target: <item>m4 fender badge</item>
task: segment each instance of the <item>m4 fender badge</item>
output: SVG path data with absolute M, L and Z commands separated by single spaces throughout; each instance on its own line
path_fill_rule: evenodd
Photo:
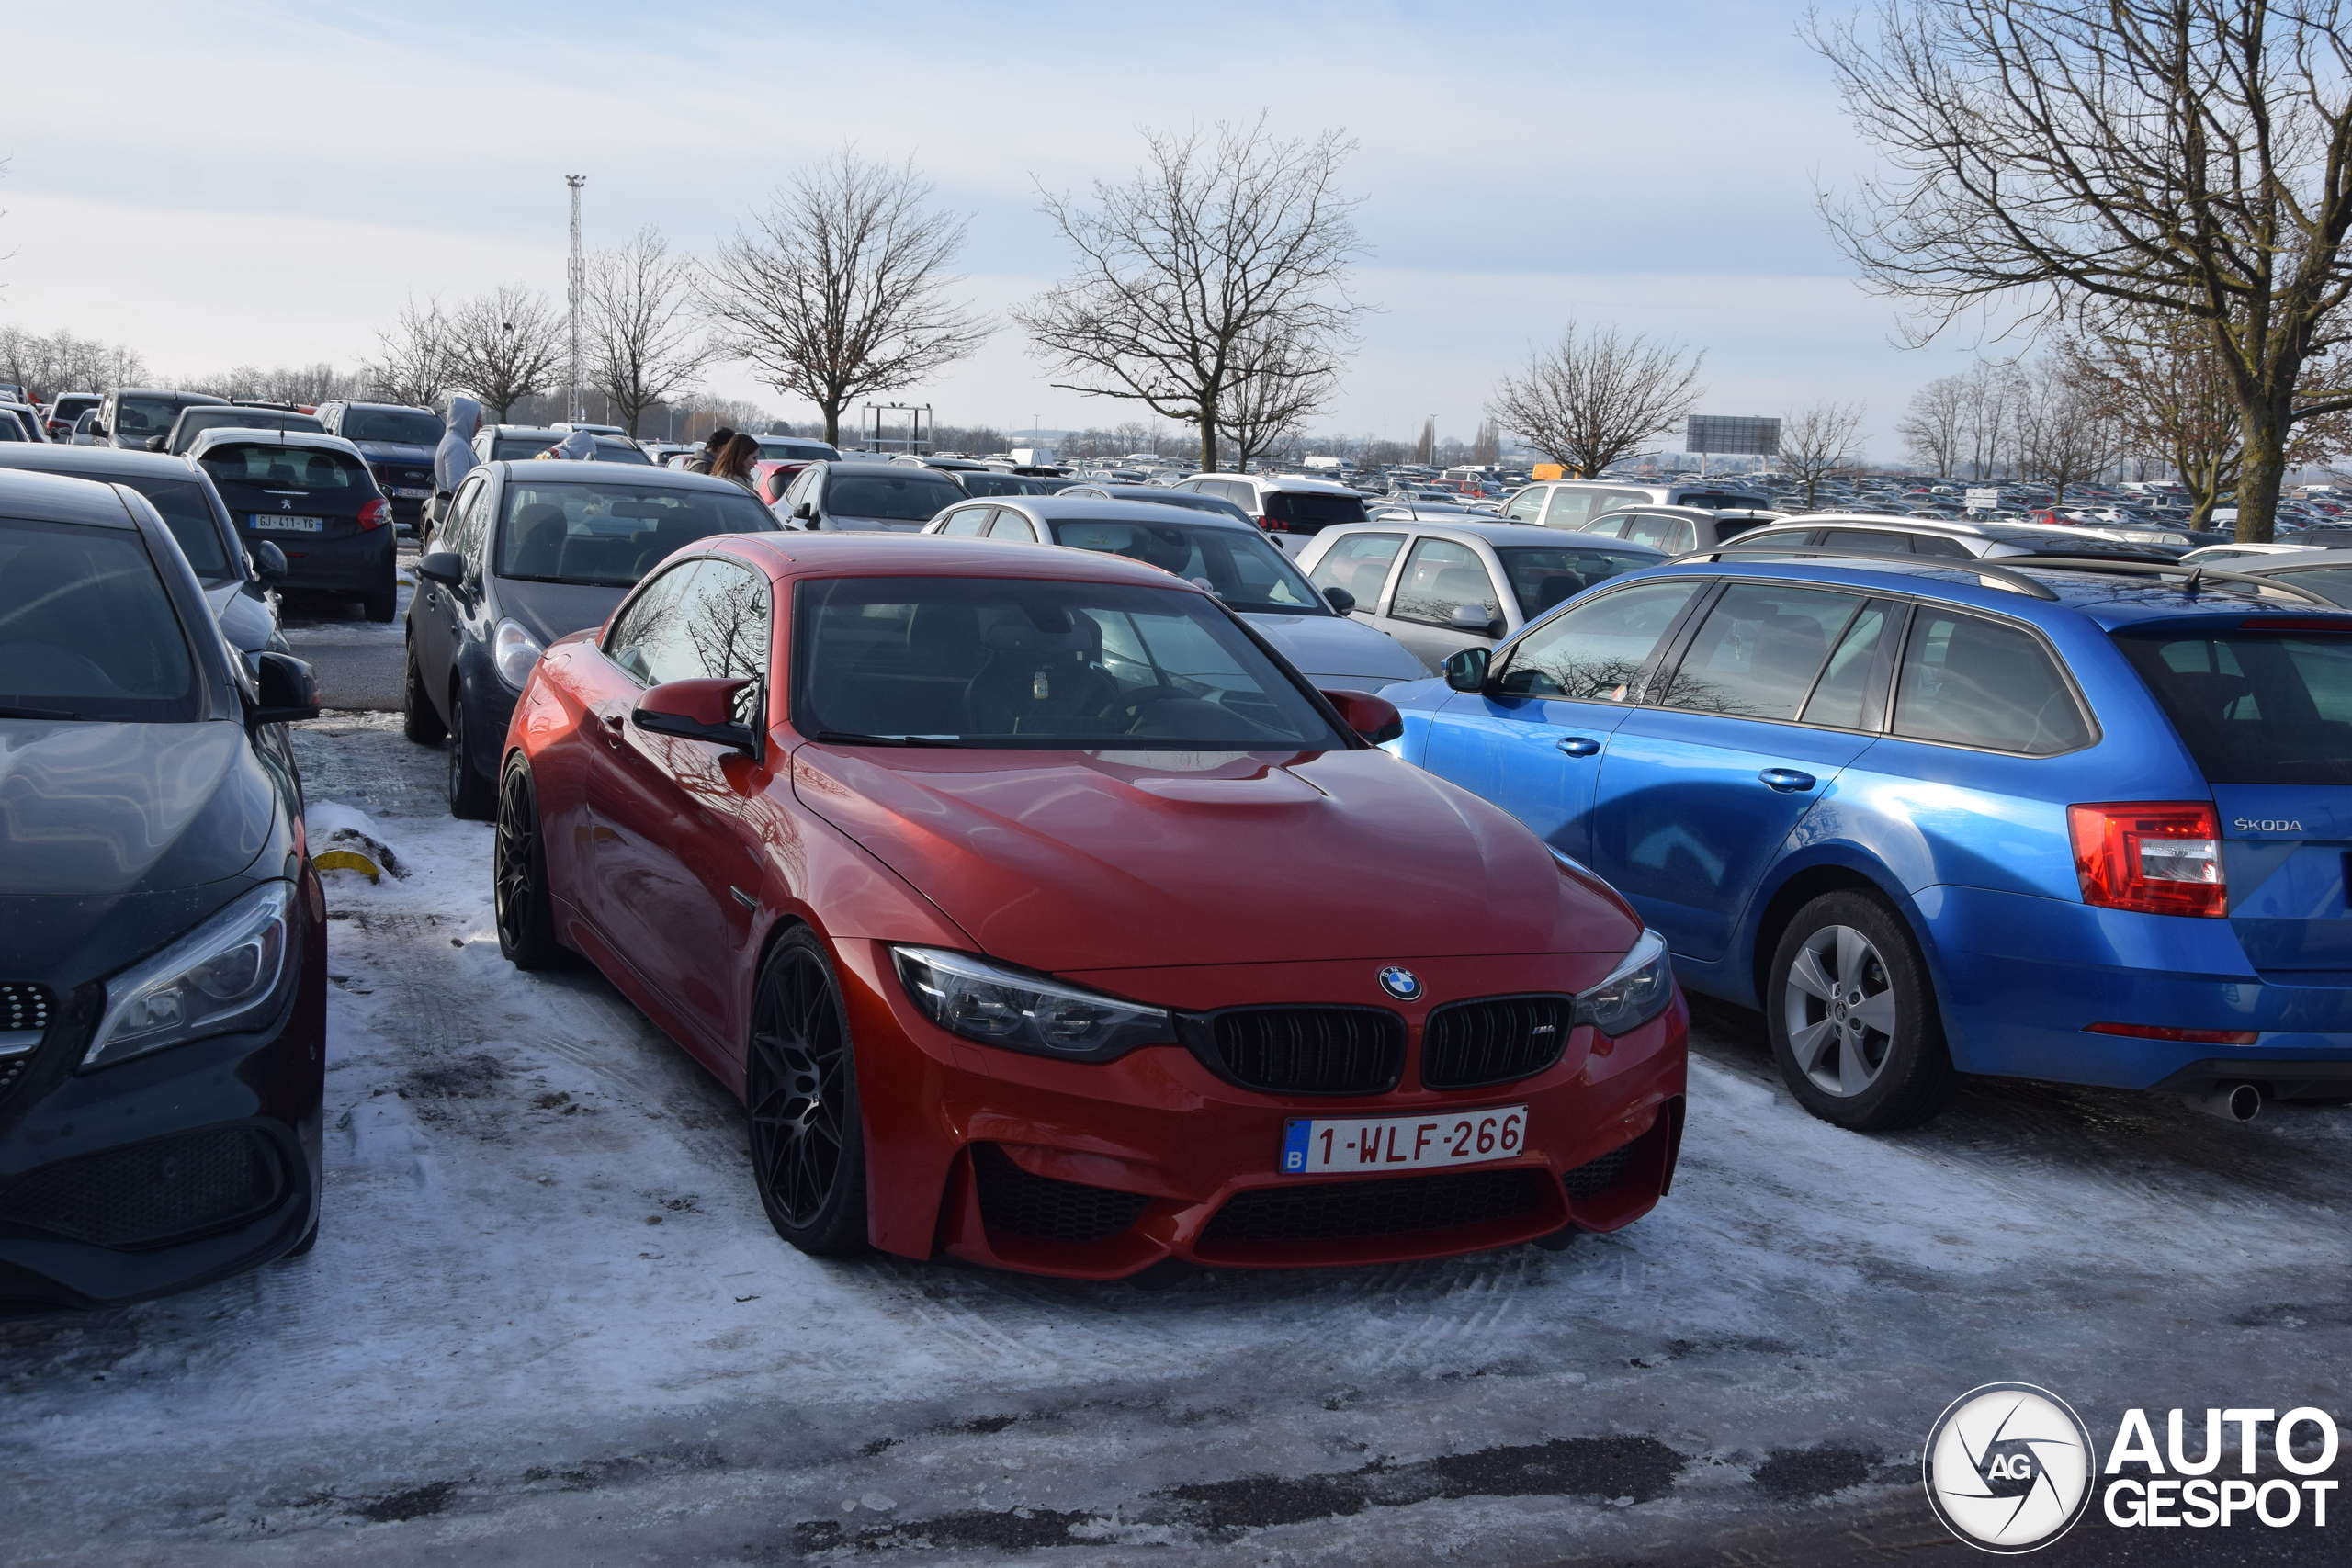
M 1406 1001 L 1417 999 L 1422 993 L 1422 981 L 1411 971 L 1396 966 L 1386 966 L 1378 971 L 1377 979 L 1382 989 L 1396 999 Z

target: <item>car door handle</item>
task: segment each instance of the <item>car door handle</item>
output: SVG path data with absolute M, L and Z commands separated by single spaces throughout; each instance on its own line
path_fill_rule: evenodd
M 1779 793 L 1799 793 L 1812 789 L 1817 782 L 1814 775 L 1797 770 L 1783 768 L 1770 768 L 1760 772 L 1758 776 L 1760 782 Z
M 1600 741 L 1585 737 L 1566 737 L 1556 741 L 1556 749 L 1570 757 L 1580 758 L 1593 756 L 1602 748 Z

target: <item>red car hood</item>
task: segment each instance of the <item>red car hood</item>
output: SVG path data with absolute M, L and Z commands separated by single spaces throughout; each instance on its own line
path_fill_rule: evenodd
M 1639 929 L 1623 906 L 1564 874 L 1531 831 L 1493 806 L 1377 750 L 1288 754 L 890 750 L 806 745 L 794 753 L 794 787 L 805 804 L 866 848 L 947 913 L 989 954 L 1046 973 L 1156 966 L 1543 953 L 1623 953 Z

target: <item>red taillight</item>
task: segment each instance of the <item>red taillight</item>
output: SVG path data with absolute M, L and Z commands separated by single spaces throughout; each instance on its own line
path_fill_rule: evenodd
M 379 497 L 364 503 L 358 514 L 358 523 L 361 530 L 371 530 L 387 525 L 393 520 L 389 501 Z
M 1254 520 L 1261 529 L 1269 531 L 1276 531 L 1277 525 L 1273 520 L 1266 516 L 1259 516 Z
M 2075 804 L 2068 807 L 2069 826 L 2084 901 L 2088 905 L 2142 912 L 2217 918 L 2227 913 L 2227 891 L 2219 846 L 2218 818 L 2210 802 Z
M 2086 1027 L 2086 1032 L 2119 1036 L 2198 1043 L 2230 1045 L 2254 1045 L 2259 1043 L 2259 1032 L 2252 1031 L 2199 1030 L 2113 1022 L 2096 1022 Z

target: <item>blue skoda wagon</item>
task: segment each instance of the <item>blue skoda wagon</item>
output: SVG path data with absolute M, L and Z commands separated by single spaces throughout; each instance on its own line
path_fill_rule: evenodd
M 2269 1098 L 2352 1098 L 2352 613 L 2278 581 L 2155 565 L 2026 559 L 1973 563 L 1724 551 L 1628 574 L 1578 596 L 1498 648 L 1456 653 L 1441 679 L 1385 689 L 1404 715 L 1401 755 L 1507 807 L 1565 855 L 1604 875 L 1669 944 L 1687 987 L 1764 1011 L 1781 1073 L 1801 1102 L 1829 1122 L 1869 1131 L 1917 1123 L 1941 1105 L 1957 1072 L 2170 1090 L 2243 1121 Z

